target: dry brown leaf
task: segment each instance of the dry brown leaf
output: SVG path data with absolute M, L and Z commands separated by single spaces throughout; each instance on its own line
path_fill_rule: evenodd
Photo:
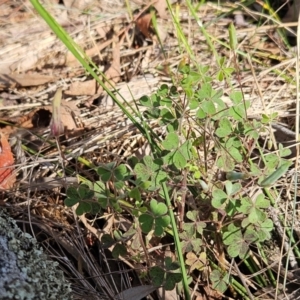
M 16 23 L 20 23 L 26 21 L 27 19 L 32 17 L 32 13 L 30 12 L 20 12 L 16 14 L 13 13 L 8 15 L 6 19 L 6 22 L 8 22 L 12 24 Z
M 263 49 L 264 52 L 267 48 L 269 50 L 265 41 L 261 39 L 261 37 L 257 35 L 255 35 L 251 38 L 250 39 L 250 44 L 252 48 L 253 46 L 253 49 Z
M 108 26 L 103 26 L 102 22 L 100 25 L 96 27 L 96 30 L 100 38 L 106 38 L 108 31 L 109 33 L 110 27 Z
M 272 47 L 272 44 L 261 39 L 262 38 L 258 35 L 254 35 L 250 40 L 250 44 L 252 48 L 262 51 L 264 54 L 275 55 L 280 55 L 280 49 L 277 47 Z
M 25 115 L 20 117 L 11 119 L 9 118 L 1 119 L 3 121 L 14 124 L 14 126 L 2 126 L 1 130 L 1 134 L 5 135 L 7 138 L 11 134 L 15 132 L 17 128 L 34 129 L 42 129 L 50 126 L 52 115 L 52 106 L 43 106 L 43 107 L 36 109 Z M 77 107 L 73 102 L 66 102 L 65 100 L 61 100 L 61 120 L 65 129 L 66 133 L 73 131 L 78 128 L 78 127 L 75 121 L 75 117 L 79 119 L 80 111 Z
M 223 299 L 222 294 L 217 291 L 212 289 L 210 286 L 206 285 L 204 285 L 205 294 L 202 296 L 206 297 L 204 298 L 208 300 L 214 299 L 215 300 L 219 300 Z
M 112 80 L 110 81 L 114 83 L 115 83 L 119 82 L 120 78 L 120 68 L 118 68 L 117 64 L 115 64 L 113 63 L 107 70 L 105 73 L 107 78 Z M 108 85 L 109 88 L 112 85 Z
M 131 101 L 135 99 L 139 99 L 141 97 L 146 94 L 152 93 L 154 91 L 154 87 L 158 84 L 159 79 L 150 74 L 151 75 L 133 77 L 130 82 L 118 84 L 116 88 L 117 88 L 118 92 L 115 96 L 122 104 L 125 98 L 127 101 Z M 105 94 L 101 101 L 101 106 L 106 107 L 114 105 L 114 102 L 110 95 Z M 97 92 L 99 93 L 102 91 L 100 90 Z
M 2 86 L 7 87 L 14 87 L 18 86 L 22 87 L 37 86 L 42 85 L 46 83 L 52 82 L 57 80 L 58 79 L 53 76 L 49 76 L 43 75 L 36 73 L 33 73 L 29 74 L 0 74 L 0 89 Z
M 23 53 L 24 56 L 16 60 L 13 63 L 9 62 L 4 64 L 3 73 L 6 72 L 6 73 L 13 72 L 27 72 L 27 71 L 35 68 L 38 64 L 39 60 L 37 54 L 36 56 L 36 52 L 32 51 L 33 52 L 29 52 L 27 55 Z M 30 50 L 28 49 L 27 49 L 28 52 Z M 22 50 L 25 51 L 27 51 L 26 50 Z
M 145 37 L 150 38 L 151 36 L 150 28 L 151 20 L 151 14 L 147 14 L 142 16 L 136 21 L 136 24 L 138 28 L 142 33 Z
M 94 95 L 96 91 L 96 82 L 93 78 L 93 80 L 90 80 L 82 82 L 77 81 L 72 83 L 70 86 L 69 90 L 64 92 L 67 95 L 75 96 L 88 95 Z
M 0 17 L 7 17 L 11 12 L 11 8 L 7 5 L 2 5 L 0 11 Z
M 12 167 L 14 163 L 14 160 L 13 155 L 11 151 L 11 148 L 4 134 L 0 134 L 1 143 L 0 162 L 0 188 L 3 189 L 8 189 L 12 187 L 16 180 L 16 178 Z
M 97 93 L 88 98 L 85 102 L 85 106 L 87 107 L 91 107 L 93 104 L 94 100 L 100 97 L 103 91 L 103 88 L 100 86 L 98 89 Z M 99 90 L 100 92 L 100 93 L 98 92 Z
M 80 11 L 84 11 L 86 7 L 87 7 L 92 4 L 90 3 L 94 1 L 92 0 L 63 0 L 64 3 L 67 8 L 72 8 L 78 15 Z
M 154 5 L 153 5 L 157 11 L 158 15 L 163 19 L 167 19 L 168 18 L 167 9 L 167 2 L 164 0 L 157 0 L 155 4 L 154 2 Z
M 68 52 L 66 56 L 65 61 L 66 66 L 75 68 L 76 67 L 81 66 L 81 64 L 73 54 L 69 51 Z M 98 45 L 86 50 L 85 52 L 88 57 L 92 57 L 99 54 L 99 50 L 100 51 L 104 48 L 106 48 L 102 45 L 99 45 L 98 43 Z M 105 44 L 107 46 L 112 42 L 110 41 L 106 41 Z

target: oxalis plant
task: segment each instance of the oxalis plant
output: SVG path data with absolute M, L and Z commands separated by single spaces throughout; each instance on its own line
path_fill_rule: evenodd
M 66 205 L 70 207 L 77 204 L 76 213 L 80 215 L 86 213 L 99 214 L 108 209 L 120 214 L 124 209 L 131 214 L 134 221 L 128 232 L 115 231 L 114 236 L 104 235 L 102 241 L 105 247 L 113 247 L 113 257 L 126 256 L 128 251 L 125 241 L 132 240 L 131 247 L 136 250 L 147 246 L 147 242 L 153 237 L 161 237 L 179 232 L 180 245 L 178 246 L 184 257 L 184 262 L 176 262 L 167 257 L 161 266 L 149 267 L 149 274 L 153 284 L 159 286 L 164 285 L 165 289 L 170 290 L 182 280 L 179 263 L 183 263 L 189 277 L 196 269 L 205 281 L 210 281 L 212 287 L 223 294 L 230 287 L 245 297 L 247 291 L 230 272 L 226 257 L 246 261 L 251 269 L 253 248 L 262 250 L 263 243 L 271 238 L 274 223 L 268 216 L 268 209 L 271 204 L 264 190 L 275 183 L 287 170 L 291 163 L 281 158 L 290 154 L 288 150 L 280 146 L 279 155 L 262 155 L 262 162 L 256 163 L 252 156 L 252 149 L 260 147 L 258 143 L 259 133 L 267 130 L 262 122 L 247 119 L 246 110 L 249 106 L 249 101 L 244 101 L 241 91 L 233 91 L 229 96 L 231 104 L 228 108 L 222 100 L 223 90 L 213 88 L 214 77 L 210 76 L 208 67 L 192 68 L 185 63 L 178 71 L 177 87 L 163 84 L 155 94 L 139 98 L 138 106 L 146 108 L 139 116 L 148 125 L 147 119 L 156 120 L 162 130 L 160 138 L 145 126 L 150 138 L 153 153 L 142 158 L 131 157 L 126 164 L 111 162 L 97 167 L 98 181 L 92 182 L 85 180 L 78 188 L 70 187 L 67 191 Z M 255 195 L 249 195 L 246 188 L 251 184 L 257 186 Z M 178 216 L 174 227 L 170 213 L 176 210 Z M 143 246 L 139 236 L 140 230 L 145 234 L 145 241 Z M 257 283 L 264 285 L 266 281 L 257 276 Z M 205 209 L 205 213 L 201 212 L 201 207 Z M 187 277 L 188 283 L 192 279 Z
M 144 249 L 144 253 L 130 258 L 139 262 L 146 257 L 148 268 L 144 276 L 148 276 L 153 284 L 171 291 L 176 285 L 180 293 L 182 288 L 186 299 L 190 299 L 189 285 L 195 273 L 202 281 L 221 293 L 230 290 L 233 295 L 238 294 L 244 299 L 249 299 L 249 291 L 237 275 L 231 271 L 237 262 L 242 262 L 251 273 L 257 272 L 261 267 L 254 258 L 254 253 L 258 253 L 263 262 L 268 264 L 264 250 L 264 243 L 270 239 L 274 225 L 268 214 L 268 208 L 275 203 L 269 189 L 288 169 L 291 163 L 283 158 L 291 153 L 279 145 L 278 153 L 265 155 L 259 143 L 260 133 L 268 131 L 268 124 L 277 117 L 264 115 L 261 121 L 248 118 L 247 113 L 250 103 L 244 99 L 242 91 L 234 90 L 228 95 L 230 103 L 225 104 L 223 90 L 215 87 L 217 82 L 229 82 L 234 69 L 226 67 L 225 60 L 214 53 L 218 62 L 219 69 L 216 74 L 207 67 L 182 61 L 176 74 L 170 74 L 173 79 L 173 85 L 162 84 L 156 93 L 150 96 L 141 97 L 136 104 L 139 109 L 131 113 L 112 93 L 94 71 L 97 67 L 70 38 L 37 1 L 32 1 L 35 8 L 78 60 L 116 102 L 126 115 L 141 132 L 152 149 L 151 153 L 140 159 L 132 156 L 125 164 L 114 161 L 94 167 L 99 177 L 93 182 L 83 178 L 79 187 L 68 187 L 65 205 L 72 208 L 76 204 L 76 214 L 100 215 L 107 210 L 120 215 L 124 210 L 131 215 L 132 226 L 126 233 L 116 229 L 112 235 L 104 235 L 101 240 L 103 247 L 112 248 L 113 257 L 126 256 L 130 251 L 127 241 L 131 240 L 130 247 L 134 250 Z M 160 238 L 167 235 L 173 237 L 176 249 L 177 260 L 166 257 L 160 265 L 152 266 L 150 257 L 146 255 L 148 242 L 153 238 Z M 254 278 L 256 285 L 263 288 L 276 282 L 271 271 L 267 277 L 258 273 Z M 156 122 L 162 130 L 158 133 L 148 126 L 150 120 Z M 254 148 L 259 152 L 259 157 L 254 155 Z M 202 26 L 201 29 L 209 42 L 209 39 Z M 252 192 L 248 193 L 251 185 Z

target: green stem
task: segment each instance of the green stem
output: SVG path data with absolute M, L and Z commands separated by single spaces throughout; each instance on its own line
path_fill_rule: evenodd
M 268 265 L 268 259 L 267 259 L 264 251 L 263 248 L 262 248 L 260 243 L 257 243 L 257 247 L 260 255 L 266 265 Z M 270 279 L 273 286 L 276 287 L 277 283 L 276 285 L 276 280 L 271 269 L 269 268 L 268 267 L 267 271 L 269 275 L 269 279 Z M 264 287 L 268 286 L 267 285 L 267 284 L 264 280 Z
M 172 209 L 171 208 L 172 206 L 167 187 L 165 183 L 162 183 L 162 187 L 165 199 L 167 204 L 172 227 L 173 231 L 173 235 L 176 247 L 178 257 L 181 268 L 181 271 L 183 279 L 182 280 L 185 297 L 185 300 L 189 300 L 191 299 L 189 291 L 189 288 L 187 276 L 187 272 L 185 267 L 185 263 L 181 247 L 181 245 L 178 233 L 177 226 L 174 214 Z
M 293 234 L 291 229 L 285 225 L 285 220 L 283 215 L 279 214 L 278 215 L 278 219 L 280 220 L 283 225 L 284 230 L 286 230 L 287 235 L 289 239 L 291 248 L 295 254 L 299 262 L 300 256 L 300 251 L 297 245 L 299 245 L 298 244 L 294 238 Z M 264 191 L 270 200 L 272 205 L 272 206 L 276 208 L 276 202 L 270 191 L 270 188 L 264 188 Z M 293 210 L 293 215 L 291 216 L 294 216 L 294 211 L 296 210 Z
M 250 300 L 250 299 L 247 294 L 245 287 L 236 280 L 235 280 L 233 276 L 230 276 L 230 280 L 231 284 L 237 292 L 238 293 L 244 298 L 241 299 L 246 300 Z M 218 270 L 222 273 L 224 273 L 224 270 L 217 265 L 213 262 L 213 259 L 210 259 L 211 264 L 213 268 Z

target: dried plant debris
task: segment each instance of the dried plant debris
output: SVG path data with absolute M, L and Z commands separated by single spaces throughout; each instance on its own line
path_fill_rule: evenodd
M 57 299 L 64 300 L 71 299 L 71 290 L 70 285 L 65 279 L 63 273 L 59 268 L 57 262 L 50 261 L 38 245 L 35 239 L 28 234 L 21 231 L 14 220 L 6 215 L 5 211 L 0 211 L 0 242 L 1 256 L 0 261 L 1 265 L 0 270 L 0 291 L 1 299 L 5 300 L 12 299 L 30 299 L 34 300 L 47 299 Z
M 0 30 L 0 132 L 1 136 L 0 171 L 0 188 L 6 189 L 7 200 L 0 199 L 0 203 L 23 209 L 22 200 L 31 206 L 21 213 L 24 218 L 30 211 L 32 224 L 41 230 L 35 233 L 48 255 L 57 257 L 72 287 L 72 296 L 77 299 L 136 299 L 156 289 L 151 286 L 142 286 L 140 281 L 133 282 L 133 275 L 119 265 L 119 259 L 111 259 L 112 250 L 103 248 L 103 242 L 95 233 L 115 234 L 111 227 L 126 230 L 134 224 L 128 209 L 116 214 L 112 207 L 102 207 L 112 217 L 110 222 L 103 217 L 93 220 L 91 214 L 80 215 L 78 223 L 71 209 L 63 205 L 68 187 L 72 186 L 76 191 L 83 182 L 98 180 L 97 169 L 101 164 L 124 163 L 134 154 L 141 160 L 152 155 L 150 144 L 119 108 L 112 97 L 84 69 L 47 26 L 45 22 L 25 5 L 7 1 L 0 4 L 0 21 L 6 19 Z M 200 28 L 200 24 L 189 13 L 183 2 L 170 1 L 176 6 L 181 28 L 195 56 L 195 61 L 185 60 L 191 66 L 210 66 L 213 75 L 231 73 L 230 80 L 213 79 L 210 88 L 222 92 L 221 101 L 229 109 L 233 106 L 232 91 L 242 91 L 244 103 L 250 103 L 247 118 L 256 122 L 266 118 L 271 129 L 258 132 L 262 146 L 270 139 L 273 143 L 267 150 L 273 151 L 277 147 L 282 152 L 279 143 L 292 148 L 291 158 L 295 156 L 295 135 L 278 122 L 289 123 L 291 129 L 294 123 L 295 83 L 295 60 L 292 53 L 288 53 L 276 34 L 277 24 L 269 14 L 235 1 L 216 1 L 201 3 L 196 13 L 208 35 L 213 37 L 213 46 L 220 59 L 213 57 L 211 49 Z M 138 109 L 140 114 L 137 119 L 141 124 L 145 121 L 157 136 L 164 141 L 166 134 L 165 128 L 159 117 L 151 119 L 145 113 L 156 109 L 140 105 L 139 99 L 152 95 L 163 85 L 170 87 L 184 61 L 179 38 L 164 0 L 149 2 L 133 0 L 126 3 L 122 1 L 61 1 L 53 0 L 46 8 L 101 70 L 98 75 L 121 103 L 129 109 Z M 70 299 L 70 284 L 64 280 L 56 264 L 48 261 L 33 239 L 20 231 L 9 217 L 0 212 L 0 248 L 4 254 L 0 261 L 14 277 L 18 290 L 9 290 L 10 294 L 5 299 L 15 299 L 13 292 L 24 293 L 17 296 L 29 299 Z M 136 232 L 130 248 L 130 239 L 125 241 L 129 255 L 124 257 L 131 270 L 142 273 L 146 270 L 144 253 L 149 252 L 149 261 L 157 266 L 167 255 L 161 250 L 150 252 L 151 248 L 163 247 L 165 242 L 155 238 L 142 250 L 140 242 L 146 235 Z M 205 270 L 210 270 L 203 253 L 187 252 L 187 264 L 195 284 L 195 273 L 204 270 L 201 284 L 194 288 L 196 299 L 222 298 L 221 293 L 213 290 Z M 206 162 L 211 175 L 199 181 L 206 200 L 209 180 L 216 178 L 220 168 L 215 165 L 216 140 L 212 138 L 207 149 L 208 157 L 204 155 L 201 139 L 195 144 L 199 146 L 199 158 Z M 205 221 L 213 211 L 210 203 L 199 204 L 197 199 L 188 194 L 185 206 L 175 202 L 175 210 L 178 209 L 181 228 L 189 222 L 184 215 L 190 206 Z M 234 58 L 232 49 L 223 46 L 228 42 L 228 27 L 234 20 L 237 8 L 246 21 L 236 30 L 239 51 Z M 202 132 L 201 123 L 185 122 L 184 117 L 175 115 L 186 132 Z M 227 172 L 227 180 L 249 180 L 248 172 Z M 263 182 L 267 187 L 289 167 L 286 163 Z M 54 91 L 63 85 L 63 96 L 51 106 Z M 6 283 L 0 273 L 0 296 L 8 291 Z M 211 124 L 206 125 L 203 136 L 205 140 L 210 140 Z M 242 142 L 255 154 L 250 137 Z M 98 237 L 100 241 L 85 239 L 86 231 Z M 175 293 L 163 291 L 163 299 L 176 297 Z M 187 106 L 183 115 L 192 117 L 191 109 Z M 39 270 L 35 272 L 35 265 L 30 265 L 37 257 Z M 193 86 L 193 91 L 204 89 L 202 84 Z M 283 21 L 292 21 L 289 10 Z M 16 141 L 12 152 L 7 141 Z M 220 261 L 225 259 L 225 250 L 219 254 Z M 184 104 L 180 89 L 178 103 Z M 41 294 L 48 285 L 49 295 Z M 211 277 L 217 285 L 220 276 Z M 154 10 L 156 14 L 156 26 L 152 20 Z M 40 281 L 37 287 L 33 271 Z M 151 284 L 143 276 L 142 284 Z M 102 76 L 101 72 L 110 80 L 110 85 Z M 27 282 L 34 282 L 27 291 Z M 203 169 L 191 170 L 195 174 Z M 105 219 L 110 227 L 101 223 Z M 13 252 L 10 247 L 19 247 Z M 30 259 L 28 268 L 25 259 Z M 249 286 L 254 284 L 249 278 Z M 205 293 L 199 295 L 203 287 Z M 47 239 L 39 238 L 45 234 Z M 112 180 L 106 184 L 112 186 Z
M 0 134 L 0 185 L 0 189 L 8 189 L 12 187 L 16 180 L 16 176 L 13 172 L 13 168 L 14 160 L 10 145 L 7 140 L 5 136 L 1 132 Z

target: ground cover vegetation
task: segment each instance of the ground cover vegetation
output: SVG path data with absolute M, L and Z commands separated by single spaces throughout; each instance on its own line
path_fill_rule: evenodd
M 128 1 L 111 4 L 105 2 L 71 5 L 64 2 L 59 5 L 32 0 L 18 9 L 49 30 L 48 44 L 41 46 L 39 55 L 33 51 L 13 62 L 3 63 L 1 133 L 2 153 L 0 157 L 1 172 L 2 205 L 24 230 L 34 236 L 53 260 L 57 261 L 71 287 L 74 299 L 295 299 L 299 296 L 298 197 L 297 187 L 299 112 L 297 94 L 298 88 L 297 41 L 293 22 L 298 9 L 296 3 L 279 1 L 211 2 L 180 2 L 159 1 L 142 4 Z M 33 22 L 8 14 L 15 23 Z M 18 40 L 11 30 L 10 47 Z M 6 6 L 7 12 L 17 8 L 13 4 Z M 19 112 L 11 116 L 7 113 L 17 108 Z M 75 20 L 80 17 L 83 24 L 77 26 Z M 31 39 L 41 37 L 32 32 Z

